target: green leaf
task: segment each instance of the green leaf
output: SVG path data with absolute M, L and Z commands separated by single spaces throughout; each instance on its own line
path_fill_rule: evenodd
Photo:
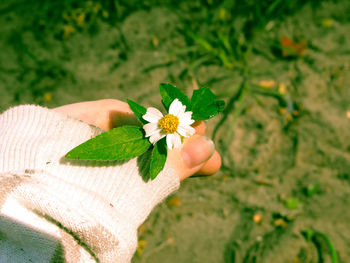
M 134 126 L 125 126 L 116 128 L 101 134 L 89 140 L 78 146 L 64 156 L 68 159 L 97 160 L 105 161 L 108 160 L 124 160 L 136 157 L 144 153 L 151 145 L 148 139 L 144 139 L 144 132 L 142 128 Z
M 197 90 L 194 90 L 191 100 L 193 116 L 191 117 L 195 120 L 206 120 L 211 118 L 215 116 L 224 109 L 225 105 L 225 102 L 221 100 L 217 100 L 217 98 L 213 92 L 208 88 L 204 87 Z
M 162 97 L 162 102 L 168 112 L 171 103 L 177 98 L 182 104 L 186 106 L 186 111 L 190 111 L 191 109 L 191 103 L 187 96 L 180 90 L 174 86 L 173 86 L 170 84 L 160 84 L 160 93 Z
M 150 166 L 150 176 L 152 180 L 156 178 L 159 173 L 163 170 L 166 161 L 167 155 L 167 150 L 166 137 L 157 142 L 154 147 L 152 153 L 152 158 Z
M 300 203 L 299 199 L 293 198 L 287 198 L 285 202 L 286 209 L 287 208 L 293 210 L 298 208 L 300 204 Z
M 315 183 L 317 184 L 312 184 L 308 185 L 305 189 L 304 187 L 304 191 L 308 197 L 312 197 L 315 193 L 316 194 L 319 189 L 319 184 Z
M 147 109 L 144 107 L 140 105 L 135 102 L 128 99 L 127 98 L 127 102 L 130 108 L 134 113 L 135 115 L 139 120 L 142 124 L 146 124 L 148 122 L 141 117 L 146 114 Z
M 222 100 L 218 100 L 215 102 L 218 112 L 218 113 L 222 112 L 225 108 L 225 102 Z

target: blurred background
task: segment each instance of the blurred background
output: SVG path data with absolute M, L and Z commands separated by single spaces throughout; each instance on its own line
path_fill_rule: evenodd
M 80 101 L 113 98 L 124 100 L 129 98 L 146 106 L 160 106 L 159 83 L 170 82 L 191 96 L 193 89 L 206 86 L 227 103 L 225 111 L 218 117 L 207 122 L 208 136 L 214 139 L 223 157 L 222 170 L 214 177 L 189 179 L 182 184 L 182 188 L 158 207 L 139 229 L 139 246 L 132 263 L 176 262 L 227 263 L 289 262 L 293 263 L 350 262 L 350 64 L 350 1 L 346 0 L 230 0 L 96 0 L 92 1 L 74 0 L 2 0 L 0 6 L 0 111 L 19 104 L 39 104 L 50 108 Z

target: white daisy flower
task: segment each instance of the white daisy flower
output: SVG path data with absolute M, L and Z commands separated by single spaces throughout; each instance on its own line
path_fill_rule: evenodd
M 177 98 L 171 104 L 169 108 L 169 113 L 163 116 L 163 114 L 157 109 L 153 107 L 147 108 L 146 114 L 142 116 L 145 120 L 149 122 L 142 127 L 146 133 L 146 137 L 150 137 L 149 139 L 152 144 L 154 144 L 158 141 L 166 136 L 166 142 L 169 149 L 180 148 L 181 144 L 181 137 L 189 137 L 195 133 L 195 129 L 189 125 L 194 124 L 194 120 L 192 120 L 192 111 L 186 111 L 186 106 L 181 103 Z

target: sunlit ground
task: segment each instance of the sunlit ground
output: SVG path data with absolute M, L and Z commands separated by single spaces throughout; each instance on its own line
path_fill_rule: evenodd
M 307 263 L 320 262 L 350 262 L 350 73 L 350 1 L 281 1 L 277 0 L 227 1 L 198 0 L 190 1 L 80 1 L 76 0 L 50 1 L 41 0 L 31 1 L 9 0 L 0 2 L 0 111 L 18 104 L 33 103 L 51 107 L 81 101 L 106 98 L 131 99 L 145 105 L 161 106 L 158 83 L 170 82 L 190 95 L 195 88 L 207 86 L 228 103 L 226 109 L 219 117 L 208 122 L 208 136 L 214 139 L 223 157 L 223 169 L 214 177 L 189 179 L 183 183 L 181 189 L 155 210 L 139 230 L 140 242 L 133 263 L 176 262 L 240 263 L 275 262 Z

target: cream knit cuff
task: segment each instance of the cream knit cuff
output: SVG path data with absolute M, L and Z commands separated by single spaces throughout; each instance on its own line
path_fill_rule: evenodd
M 102 132 L 102 130 L 51 110 L 42 107 L 30 105 L 25 105 L 9 109 L 0 116 L 0 174 L 4 175 L 0 183 L 2 187 L 11 184 L 15 186 L 0 194 L 0 209 L 6 206 L 6 200 L 15 200 L 26 209 L 55 224 L 65 232 L 74 236 L 83 242 L 88 252 L 96 261 L 105 262 L 129 262 L 136 248 L 137 242 L 136 231 L 138 226 L 145 220 L 154 206 L 179 187 L 179 179 L 175 171 L 167 165 L 155 180 L 146 182 L 141 178 L 145 168 L 146 157 L 142 160 L 133 159 L 126 162 L 105 162 L 101 163 L 92 161 L 81 162 L 67 161 L 62 157 L 71 149 Z M 15 216 L 16 212 L 6 210 L 8 214 Z

